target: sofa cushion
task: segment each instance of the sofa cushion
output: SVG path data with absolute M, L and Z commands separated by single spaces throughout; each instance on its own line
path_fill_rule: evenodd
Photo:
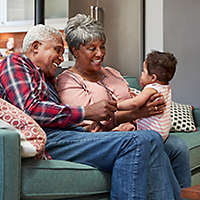
M 96 199 L 95 195 L 109 196 L 110 186 L 110 174 L 102 172 L 95 168 L 85 165 L 66 161 L 50 160 L 42 160 L 24 159 L 22 162 L 22 199 L 33 199 L 35 196 L 38 199 L 54 199 L 58 198 L 58 194 L 60 199 L 65 197 L 65 199 L 71 198 L 84 199 L 84 197 L 91 197 L 89 199 Z M 32 184 L 37 183 L 39 184 Z

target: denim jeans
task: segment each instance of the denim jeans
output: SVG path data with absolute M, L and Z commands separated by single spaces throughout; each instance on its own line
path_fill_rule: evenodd
M 191 176 L 190 167 L 189 150 L 187 146 L 183 140 L 179 137 L 174 135 L 170 135 L 164 144 L 165 153 L 166 152 L 170 160 L 172 168 L 179 183 L 181 188 L 188 187 L 192 186 L 191 185 Z
M 66 160 L 89 165 L 104 171 L 112 173 L 111 188 L 111 200 L 180 200 L 180 187 L 175 177 L 168 158 L 164 150 L 163 143 L 160 135 L 153 131 L 118 132 L 97 132 L 95 133 L 85 132 L 80 128 L 78 127 L 70 130 L 54 129 L 45 129 L 47 136 L 47 140 L 46 149 L 53 159 Z

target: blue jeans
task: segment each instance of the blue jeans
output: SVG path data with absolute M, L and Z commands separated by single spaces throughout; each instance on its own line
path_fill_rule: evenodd
M 164 150 L 162 140 L 159 134 L 153 131 L 118 132 L 99 132 L 95 133 L 85 132 L 80 128 L 78 127 L 70 130 L 54 129 L 45 129 L 47 136 L 46 150 L 51 155 L 53 159 L 66 160 L 89 165 L 104 171 L 112 173 L 111 195 L 110 199 L 114 200 L 180 200 L 180 187 L 174 175 L 168 158 Z
M 164 144 L 165 153 L 166 152 L 169 158 L 175 175 L 179 183 L 181 188 L 188 187 L 192 186 L 191 185 L 191 176 L 190 167 L 189 150 L 187 146 L 183 140 L 179 137 L 174 135 L 170 135 Z

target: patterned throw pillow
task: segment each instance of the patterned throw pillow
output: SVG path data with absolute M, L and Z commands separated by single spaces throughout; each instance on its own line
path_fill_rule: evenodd
M 176 103 L 172 101 L 171 110 L 171 119 L 172 121 L 171 128 L 170 132 L 192 132 L 197 131 L 194 120 L 192 110 L 193 112 L 193 107 L 190 105 Z M 140 92 L 141 91 L 134 88 L 131 88 L 131 89 L 134 93 L 138 95 Z
M 0 120 L 1 120 L 5 123 L 6 123 L 11 127 L 16 129 L 20 135 L 21 141 L 21 153 L 22 157 L 32 157 L 36 156 L 39 157 L 44 153 L 44 149 L 46 141 L 46 135 L 44 131 L 42 129 L 33 119 L 18 108 L 6 101 L 0 98 Z
M 183 132 L 193 132 L 197 130 L 193 117 L 193 107 L 191 105 L 181 104 L 173 102 L 172 103 L 171 108 L 171 112 L 172 126 L 170 131 Z

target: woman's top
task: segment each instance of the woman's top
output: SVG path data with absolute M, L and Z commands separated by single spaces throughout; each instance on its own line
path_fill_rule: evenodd
M 171 118 L 170 114 L 171 104 L 171 89 L 170 85 L 163 85 L 156 83 L 152 83 L 154 84 L 149 84 L 144 87 L 147 88 L 152 88 L 154 89 L 163 95 L 164 99 L 165 99 L 166 107 L 163 113 L 158 115 L 152 116 L 147 118 L 143 118 L 139 120 L 137 120 L 137 129 L 140 130 L 154 130 L 159 133 L 160 133 L 164 141 L 167 138 L 171 127 Z
M 136 94 L 128 87 L 128 83 L 122 76 L 119 72 L 112 68 L 108 67 L 102 67 L 103 77 L 100 81 L 94 82 L 89 81 L 81 77 L 80 75 L 69 70 L 65 70 L 63 73 L 58 76 L 56 85 L 58 93 L 61 99 L 61 101 L 72 106 L 87 106 L 95 103 L 102 100 L 113 100 L 122 101 L 129 98 L 136 96 Z M 127 122 L 120 125 L 111 130 L 116 131 L 126 131 L 135 130 L 135 123 Z M 85 119 L 84 124 L 90 124 L 93 122 Z M 94 129 L 90 131 L 92 131 L 96 128 L 94 126 Z

